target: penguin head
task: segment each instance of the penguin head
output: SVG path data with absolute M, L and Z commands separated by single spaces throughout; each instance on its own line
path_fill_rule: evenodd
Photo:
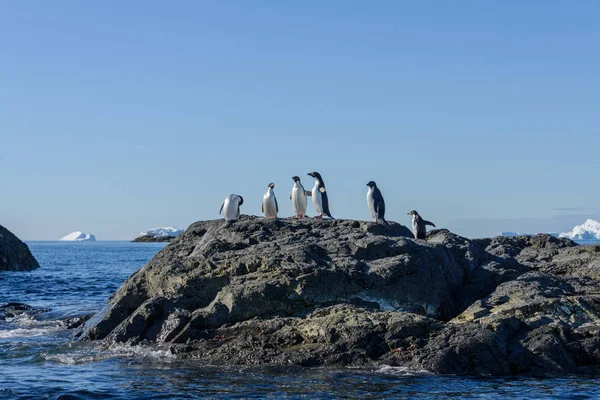
M 417 211 L 415 210 L 413 210 L 409 212 L 408 211 L 407 215 L 412 215 L 417 216 L 419 215 Z
M 373 181 L 369 181 L 366 185 L 370 187 L 371 188 L 377 187 L 376 183 Z
M 269 188 L 273 189 L 274 187 L 274 183 L 269 183 L 268 188 Z
M 316 179 L 320 180 L 322 179 L 320 174 L 317 172 L 311 172 L 306 175 L 308 175 Z
M 292 178 L 294 182 L 300 182 L 300 178 L 297 176 L 293 176 Z
M 238 201 L 238 206 L 243 204 L 243 200 L 244 201 L 242 196 L 240 195 L 235 195 L 237 196 L 239 200 Z

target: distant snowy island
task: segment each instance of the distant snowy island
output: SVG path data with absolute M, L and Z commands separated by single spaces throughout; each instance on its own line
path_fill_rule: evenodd
M 568 238 L 572 240 L 581 241 L 600 241 L 600 222 L 591 219 L 587 219 L 584 224 L 575 226 L 571 232 L 565 232 L 558 235 L 561 237 Z
M 95 235 L 81 232 L 79 231 L 75 231 L 59 239 L 61 241 L 71 241 L 75 242 L 84 241 L 96 241 L 96 239 Z
M 584 224 L 575 226 L 571 232 L 555 233 L 546 233 L 556 237 L 567 238 L 583 244 L 587 244 L 590 242 L 595 242 L 600 241 L 600 222 L 591 219 L 587 219 Z M 524 233 L 512 232 L 506 231 L 508 232 L 501 232 L 495 236 L 504 236 L 508 237 L 515 236 L 529 236 L 532 234 Z
M 522 236 L 533 236 L 533 234 L 528 233 L 508 232 L 502 232 L 496 235 L 497 236 L 511 237 Z M 558 233 L 552 232 L 542 232 L 545 234 L 551 235 L 552 236 L 557 237 L 559 236 Z
M 165 242 L 173 240 L 176 237 L 184 232 L 184 230 L 173 227 L 164 227 L 160 228 L 150 229 L 146 231 L 142 231 L 132 242 Z

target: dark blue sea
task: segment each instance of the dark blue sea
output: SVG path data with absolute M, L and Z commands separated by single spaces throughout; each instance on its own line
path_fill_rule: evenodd
M 29 246 L 41 265 L 39 269 L 27 273 L 0 272 L 0 303 L 20 302 L 49 310 L 35 317 L 18 317 L 8 321 L 0 321 L 0 399 L 78 399 L 97 398 L 120 399 L 245 398 L 302 398 L 309 399 L 366 398 L 370 399 L 425 398 L 579 399 L 600 398 L 600 383 L 597 379 L 574 376 L 554 378 L 475 378 L 431 375 L 425 372 L 413 372 L 398 368 L 309 368 L 214 367 L 179 361 L 169 354 L 140 347 L 120 347 L 106 350 L 93 343 L 71 342 L 71 333 L 61 321 L 66 317 L 88 314 L 99 310 L 126 278 L 152 258 L 165 245 L 155 243 L 100 242 L 66 243 L 54 242 L 29 242 Z

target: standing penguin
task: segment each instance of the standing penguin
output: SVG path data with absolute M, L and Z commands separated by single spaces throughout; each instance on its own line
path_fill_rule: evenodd
M 381 220 L 381 221 L 385 222 L 385 203 L 382 195 L 375 182 L 371 181 L 366 184 L 369 188 L 367 195 L 367 201 L 368 207 L 372 217 L 377 221 Z
M 274 186 L 274 183 L 270 183 L 266 192 L 263 197 L 262 207 L 262 211 L 267 218 L 277 218 L 278 209 L 278 205 L 277 200 L 275 194 L 273 190 Z
M 412 229 L 415 239 L 426 239 L 426 226 L 429 225 L 435 227 L 435 226 L 432 222 L 424 220 L 418 213 L 417 211 L 413 210 L 407 214 L 413 216 L 412 223 Z
M 223 203 L 219 212 L 220 215 L 222 212 L 226 221 L 234 221 L 239 219 L 240 213 L 240 207 L 243 203 L 243 197 L 239 195 L 233 194 L 229 194 L 226 198 Z
M 311 192 L 306 192 L 298 176 L 291 177 L 295 181 L 290 198 L 292 201 L 293 210 L 296 218 L 301 218 L 306 215 L 307 201 L 307 196 Z
M 324 182 L 321 176 L 317 171 L 306 174 L 316 179 L 311 193 L 313 204 L 316 210 L 317 214 L 316 218 L 322 218 L 324 214 L 333 219 L 332 215 L 330 214 L 327 194 Z

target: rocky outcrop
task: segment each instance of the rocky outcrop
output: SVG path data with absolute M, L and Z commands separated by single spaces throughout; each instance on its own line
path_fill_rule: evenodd
M 0 225 L 0 271 L 28 271 L 39 267 L 38 263 L 31 253 L 27 245 L 20 240 L 6 228 Z
M 108 345 L 115 342 L 152 343 L 169 347 L 173 353 L 210 363 L 247 364 L 348 365 L 388 364 L 447 374 L 492 374 L 560 372 L 592 372 L 600 362 L 600 281 L 600 246 L 577 246 L 574 242 L 546 235 L 470 240 L 440 229 L 429 233 L 428 240 L 413 240 L 408 228 L 392 222 L 387 225 L 345 220 L 288 219 L 271 220 L 246 216 L 231 225 L 220 220 L 194 223 L 189 229 L 156 255 L 145 267 L 131 276 L 109 301 L 105 309 L 87 322 L 79 333 L 86 340 L 101 339 Z

